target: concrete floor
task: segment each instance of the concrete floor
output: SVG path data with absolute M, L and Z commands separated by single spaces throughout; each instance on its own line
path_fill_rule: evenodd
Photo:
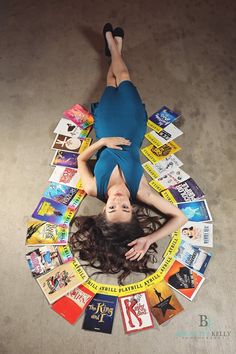
M 97 1 L 72 0 L 50 1 L 17 0 L 13 1 L 1 1 L 0 15 L 1 31 L 0 51 L 1 109 L 1 221 L 2 225 L 1 240 L 0 353 L 73 354 L 112 353 L 116 354 L 173 353 L 235 353 L 235 317 L 233 313 L 235 293 L 233 268 L 236 264 L 233 255 L 235 235 L 234 231 L 235 193 L 234 177 L 235 167 L 235 95 L 236 3 L 232 1 L 209 0 L 189 1 L 185 0 L 151 1 Z M 183 150 L 177 155 L 184 163 L 184 170 L 194 178 L 205 192 L 214 220 L 214 242 L 213 255 L 203 286 L 192 303 L 181 296 L 177 296 L 186 310 L 166 325 L 131 335 L 124 334 L 119 308 L 117 310 L 112 335 L 95 333 L 82 330 L 82 318 L 73 327 L 50 309 L 46 300 L 29 273 L 25 259 L 25 248 L 26 222 L 40 199 L 52 170 L 49 164 L 53 155 L 50 147 L 54 137 L 53 131 L 64 110 L 75 103 L 88 104 L 98 100 L 104 88 L 108 64 L 104 52 L 101 32 L 104 22 L 110 22 L 125 29 L 124 54 L 133 82 L 137 87 L 150 115 L 163 105 L 182 111 L 182 118 L 179 125 L 185 134 L 177 140 Z M 199 314 L 207 315 L 213 331 L 218 332 L 217 337 L 199 338 Z M 88 197 L 81 206 L 81 213 L 96 213 L 103 204 Z M 178 336 L 178 331 L 186 332 L 184 336 Z M 168 239 L 159 242 L 161 248 Z

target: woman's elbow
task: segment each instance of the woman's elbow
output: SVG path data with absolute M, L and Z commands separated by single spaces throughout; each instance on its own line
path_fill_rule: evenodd
M 83 163 L 83 159 L 82 161 L 80 154 L 77 159 L 77 166 L 79 169 L 80 164 Z
M 96 196 L 96 195 L 94 190 L 95 189 L 90 186 L 86 186 L 84 187 L 83 188 L 83 189 L 88 196 Z
M 91 191 L 92 192 L 90 187 L 85 185 L 85 187 L 83 184 L 83 189 L 88 196 L 91 195 Z
M 179 222 L 181 225 L 179 226 L 183 226 L 188 220 L 187 216 L 180 210 L 179 211 L 178 216 Z

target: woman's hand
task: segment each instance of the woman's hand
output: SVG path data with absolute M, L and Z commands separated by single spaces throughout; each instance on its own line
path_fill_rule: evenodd
M 122 137 L 106 137 L 102 138 L 103 145 L 110 148 L 122 150 L 122 147 L 118 146 L 119 145 L 131 145 L 131 142 L 129 140 Z
M 141 260 L 149 248 L 152 243 L 148 235 L 144 237 L 141 237 L 129 243 L 128 242 L 128 246 L 133 246 L 129 251 L 125 253 L 126 259 L 133 260 L 137 259 L 138 261 Z

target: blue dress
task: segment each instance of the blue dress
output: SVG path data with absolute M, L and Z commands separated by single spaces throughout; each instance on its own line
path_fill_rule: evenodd
M 132 141 L 130 146 L 123 145 L 121 150 L 104 147 L 97 152 L 97 161 L 94 170 L 97 188 L 97 197 L 106 203 L 107 197 L 107 187 L 112 172 L 117 164 L 124 174 L 126 184 L 130 192 L 130 196 L 131 202 L 135 202 L 140 181 L 143 174 L 143 170 L 140 159 L 139 151 L 146 132 L 148 118 L 144 102 L 143 104 L 137 89 L 132 82 L 128 80 L 123 80 L 117 88 L 112 86 L 107 86 L 104 91 L 98 103 L 92 109 L 94 117 L 94 126 L 97 140 L 103 137 L 123 137 Z

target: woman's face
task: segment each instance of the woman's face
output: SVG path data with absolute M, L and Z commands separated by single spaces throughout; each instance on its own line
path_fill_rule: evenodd
M 183 230 L 182 232 L 184 236 L 188 236 L 188 237 L 192 236 L 192 234 L 191 230 L 187 229 Z
M 132 206 L 130 202 L 129 198 L 122 193 L 117 192 L 109 197 L 106 204 L 104 208 L 105 215 L 108 222 L 129 222 L 132 218 Z

